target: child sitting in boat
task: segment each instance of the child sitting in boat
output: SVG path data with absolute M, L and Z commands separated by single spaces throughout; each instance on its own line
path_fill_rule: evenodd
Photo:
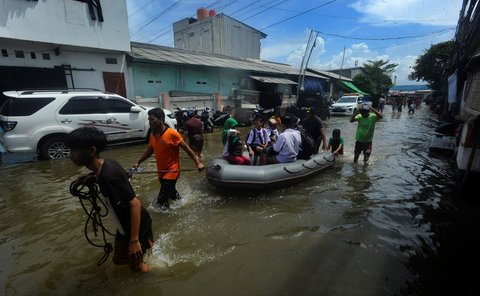
M 233 129 L 227 130 L 227 141 L 224 147 L 223 154 L 223 158 L 227 160 L 230 164 L 241 165 L 251 165 L 250 158 L 243 154 L 244 145 L 243 144 L 239 137 L 240 131 Z
M 262 119 L 258 118 L 254 121 L 255 126 L 252 129 L 248 135 L 246 140 L 246 144 L 250 157 L 255 155 L 254 160 L 254 165 L 256 164 L 256 160 L 257 156 L 260 156 L 260 164 L 266 164 L 264 150 L 270 141 L 270 137 L 265 128 L 263 128 L 263 123 Z
M 344 140 L 341 136 L 341 131 L 338 129 L 334 129 L 332 133 L 332 137 L 329 140 L 328 146 L 328 150 L 332 152 L 335 156 L 339 155 L 343 155 L 343 152 Z

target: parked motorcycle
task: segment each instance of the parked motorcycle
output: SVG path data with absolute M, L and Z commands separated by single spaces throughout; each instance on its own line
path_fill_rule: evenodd
M 179 106 L 175 104 L 176 107 L 174 109 L 174 115 L 177 121 L 177 129 L 179 132 L 183 132 L 184 128 L 184 123 L 186 122 L 187 116 L 187 111 L 189 111 L 185 108 L 183 108 L 177 107 Z
M 215 126 L 219 126 L 223 127 L 224 124 L 227 119 L 230 118 L 230 112 L 220 111 L 217 110 L 213 115 L 213 125 Z
M 264 122 L 269 119 L 269 118 L 275 114 L 275 109 L 273 108 L 264 109 L 264 108 L 260 106 L 256 106 L 258 107 L 253 111 L 252 117 L 250 119 L 250 124 L 254 124 L 255 120 L 259 118 L 263 120 Z
M 201 111 L 200 116 L 199 116 L 202 122 L 203 126 L 203 131 L 207 133 L 209 133 L 213 132 L 213 129 L 214 125 L 210 117 L 210 108 L 206 107 Z

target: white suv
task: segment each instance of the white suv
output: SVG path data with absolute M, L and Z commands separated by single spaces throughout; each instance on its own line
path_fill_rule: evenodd
M 68 157 L 71 152 L 64 143 L 64 136 L 73 130 L 83 126 L 93 126 L 105 132 L 109 145 L 127 142 L 144 141 L 149 134 L 148 114 L 146 109 L 116 94 L 104 92 L 99 90 L 43 90 L 9 91 L 2 93 L 9 99 L 0 107 L 0 123 L 4 133 L 0 140 L 8 152 L 38 152 L 42 158 L 52 159 Z M 166 123 L 172 128 L 176 128 L 176 121 L 170 111 L 166 110 Z
M 330 110 L 330 114 L 333 115 L 347 115 L 351 116 L 358 107 L 359 104 L 363 104 L 364 103 L 368 104 L 372 107 L 372 102 L 370 98 L 368 97 L 359 96 L 355 95 L 349 95 L 347 96 L 343 96 L 339 98 L 336 102 L 331 105 Z

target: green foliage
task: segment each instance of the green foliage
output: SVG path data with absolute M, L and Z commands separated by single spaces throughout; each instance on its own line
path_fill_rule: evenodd
M 380 59 L 376 61 L 368 60 L 368 63 L 362 65 L 363 66 L 365 73 L 356 75 L 353 79 L 354 82 L 359 88 L 372 95 L 383 94 L 388 93 L 388 91 L 393 84 L 390 77 L 394 72 L 398 64 L 391 63 L 387 60 Z
M 353 79 L 353 83 L 361 90 L 369 94 L 374 94 L 376 93 L 376 89 L 375 84 L 370 78 L 363 74 L 357 74 Z
M 442 89 L 443 81 L 447 79 L 445 76 L 445 71 L 450 65 L 450 59 L 453 49 L 454 41 L 446 41 L 433 45 L 422 55 L 417 58 L 415 66 L 413 66 L 413 71 L 409 75 L 408 79 L 418 81 L 422 80 L 427 82 L 432 90 L 439 91 Z

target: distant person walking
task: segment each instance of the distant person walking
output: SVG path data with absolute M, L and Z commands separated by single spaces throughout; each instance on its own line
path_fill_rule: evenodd
M 385 98 L 383 96 L 379 98 L 378 107 L 378 109 L 379 113 L 383 114 L 383 110 L 386 102 Z
M 184 125 L 184 131 L 187 135 L 189 146 L 201 161 L 202 157 L 202 152 L 204 143 L 203 132 L 203 126 L 202 122 L 199 118 L 195 116 L 193 111 L 189 110 L 187 113 L 187 120 Z
M 372 142 L 374 134 L 375 125 L 377 120 L 383 118 L 381 114 L 366 104 L 364 104 L 359 107 L 360 111 L 355 110 L 350 119 L 350 123 L 357 122 L 358 124 L 355 137 L 356 140 L 354 152 L 354 163 L 357 163 L 360 155 L 363 151 L 364 158 L 363 160 L 365 165 L 367 164 L 372 150 Z
M 415 110 L 416 106 L 413 98 L 409 98 L 407 103 L 408 107 L 408 114 L 414 114 L 415 112 Z

